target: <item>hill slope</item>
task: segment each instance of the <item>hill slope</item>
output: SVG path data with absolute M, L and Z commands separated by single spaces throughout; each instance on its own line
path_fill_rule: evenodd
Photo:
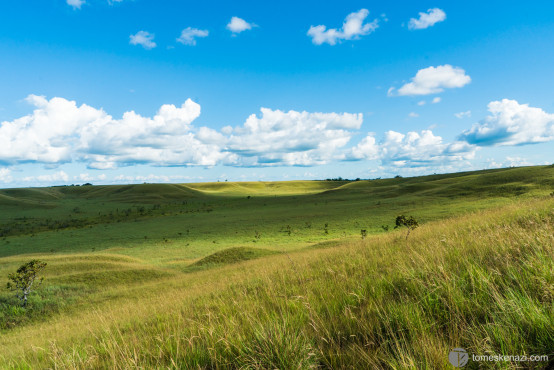
M 141 286 L 141 290 L 124 289 L 121 294 L 97 306 L 95 312 L 74 310 L 46 323 L 30 326 L 25 330 L 5 333 L 0 340 L 3 366 L 86 368 L 160 368 L 412 368 L 448 368 L 448 351 L 455 347 L 465 348 L 470 354 L 529 355 L 553 355 L 554 339 L 554 199 L 550 197 L 516 203 L 496 210 L 484 211 L 444 221 L 431 222 L 416 230 L 407 241 L 402 230 L 323 249 L 314 249 L 234 264 L 219 269 L 185 274 Z M 545 367 L 547 362 L 505 364 L 506 368 Z M 495 363 L 481 363 L 481 367 L 494 367 Z
M 78 186 L 32 189 L 0 189 L 0 257 L 34 253 L 81 253 L 110 251 L 158 263 L 171 264 L 198 259 L 223 249 L 235 247 L 252 247 L 273 250 L 292 250 L 333 239 L 359 236 L 362 229 L 370 234 L 383 233 L 383 226 L 392 227 L 397 214 L 413 214 L 421 223 L 513 202 L 517 199 L 554 193 L 554 166 L 539 166 L 418 177 L 363 181 L 314 181 L 189 184 L 156 184 L 97 186 Z
M 312 367 L 436 368 L 446 366 L 444 350 L 459 345 L 476 353 L 541 354 L 553 347 L 552 336 L 552 273 L 554 166 L 538 166 L 405 178 L 362 181 L 311 181 L 266 183 L 152 184 L 105 186 L 83 186 L 0 190 L 0 286 L 5 286 L 5 276 L 33 257 L 47 262 L 44 284 L 31 297 L 28 309 L 22 309 L 9 291 L 0 289 L 0 367 L 165 367 L 182 368 L 199 367 Z M 422 225 L 405 240 L 405 230 L 393 230 L 396 215 L 413 215 Z

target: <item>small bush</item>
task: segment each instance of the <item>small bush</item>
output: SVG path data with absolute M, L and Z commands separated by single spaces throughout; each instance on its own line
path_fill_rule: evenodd
M 32 290 L 33 286 L 36 280 L 40 284 L 43 279 L 42 277 L 37 280 L 39 272 L 46 267 L 46 263 L 38 260 L 31 260 L 31 261 L 19 267 L 17 271 L 8 275 L 9 282 L 7 283 L 7 287 L 9 290 L 16 291 L 16 297 L 20 300 L 23 307 L 25 307 L 27 303 L 28 297 Z
M 406 237 L 406 241 L 411 231 L 418 227 L 419 225 L 418 221 L 412 216 L 399 215 L 396 219 L 395 224 L 396 224 L 395 229 L 401 227 L 407 227 L 408 231 Z

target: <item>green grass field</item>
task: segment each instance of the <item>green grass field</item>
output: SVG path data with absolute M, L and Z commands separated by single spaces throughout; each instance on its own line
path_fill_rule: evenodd
M 448 351 L 459 346 L 475 354 L 554 355 L 554 166 L 539 166 L 406 178 L 353 181 L 313 181 L 82 186 L 0 190 L 0 367 L 5 368 L 396 368 L 449 368 Z M 29 306 L 24 310 L 5 286 L 8 274 L 35 257 L 46 262 L 44 283 L 31 295 Z M 547 362 L 530 363 L 470 363 L 466 368 L 546 368 Z M 401 214 L 414 216 L 422 225 L 406 239 L 406 230 L 393 230 L 395 218 Z M 362 240 L 360 231 L 366 229 L 368 236 Z

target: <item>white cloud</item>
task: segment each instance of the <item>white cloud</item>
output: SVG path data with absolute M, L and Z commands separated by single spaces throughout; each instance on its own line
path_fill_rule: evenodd
M 26 100 L 36 108 L 32 114 L 7 122 L 3 122 L 0 126 L 0 163 L 10 164 L 31 162 L 46 163 L 63 163 L 72 161 L 72 147 L 78 145 L 78 138 L 75 133 L 79 128 L 103 117 L 104 112 L 85 105 L 77 107 L 75 103 L 61 98 L 54 98 L 49 101 L 40 96 L 30 95 Z
M 81 173 L 81 174 L 74 176 L 73 177 L 74 180 L 78 180 L 82 182 L 86 182 L 103 181 L 107 178 L 106 174 L 100 174 L 97 176 L 93 176 L 88 173 Z
M 427 13 L 423 12 L 419 12 L 419 18 L 411 18 L 408 24 L 408 28 L 411 30 L 425 29 L 432 26 L 437 23 L 446 20 L 446 15 L 444 11 L 438 8 L 434 8 L 432 9 L 428 9 Z
M 261 108 L 261 117 L 252 114 L 242 126 L 234 128 L 228 126 L 218 131 L 205 127 L 195 127 L 191 124 L 200 114 L 200 106 L 189 99 L 180 107 L 164 104 L 153 117 L 144 117 L 132 111 L 126 112 L 117 120 L 101 109 L 96 109 L 85 104 L 78 106 L 75 102 L 56 97 L 48 100 L 44 97 L 32 95 L 26 99 L 36 108 L 31 114 L 0 125 L 0 165 L 6 166 L 27 163 L 39 163 L 47 165 L 56 165 L 72 162 L 81 162 L 93 169 L 106 170 L 134 164 L 148 164 L 158 166 L 212 166 L 217 165 L 242 166 L 308 165 L 321 164 L 345 157 L 341 150 L 362 123 L 362 114 L 336 113 L 316 113 L 274 110 Z
M 130 44 L 135 45 L 140 45 L 144 47 L 144 48 L 148 50 L 156 47 L 157 46 L 155 42 L 153 42 L 154 36 L 156 35 L 150 33 L 146 31 L 139 31 L 134 35 L 130 35 Z
M 202 30 L 194 28 L 188 27 L 186 29 L 182 30 L 181 34 L 179 38 L 177 38 L 177 42 L 179 42 L 183 44 L 188 45 L 194 46 L 197 43 L 196 38 L 201 37 L 206 37 L 210 34 L 208 30 Z
M 404 134 L 393 131 L 386 132 L 382 141 L 378 143 L 375 139 L 374 134 L 370 134 L 349 151 L 348 158 L 352 160 L 369 159 L 380 159 L 382 165 L 399 168 L 447 166 L 474 158 L 476 147 L 472 146 L 465 142 L 443 143 L 442 137 L 434 135 L 431 130 L 424 130 L 420 132 L 411 132 Z
M 447 64 L 435 67 L 431 66 L 427 68 L 419 70 L 409 83 L 407 83 L 398 89 L 397 94 L 401 96 L 410 95 L 425 95 L 434 94 L 442 92 L 447 88 L 459 88 L 468 84 L 471 80 L 470 76 L 466 75 L 464 70 L 459 67 L 453 67 Z M 388 95 L 390 96 L 394 96 L 394 88 L 390 87 Z
M 237 34 L 246 30 L 249 30 L 256 26 L 255 24 L 247 22 L 243 19 L 238 17 L 232 17 L 229 23 L 227 24 L 226 28 L 232 32 L 236 34 Z
M 419 114 L 414 112 L 410 112 L 408 116 L 412 118 L 415 118 L 419 117 Z
M 85 2 L 85 0 L 66 0 L 67 4 L 71 6 L 75 9 L 81 9 L 81 7 Z
M 26 100 L 35 107 L 33 113 L 9 122 L 3 122 L 0 126 L 0 164 L 36 163 L 57 164 L 78 161 L 86 162 L 90 168 L 101 169 L 109 169 L 124 165 L 139 163 L 147 163 L 157 165 L 197 165 L 212 166 L 227 155 L 222 153 L 219 146 L 210 142 L 203 143 L 196 135 L 191 122 L 200 115 L 200 106 L 189 99 L 180 108 L 173 105 L 163 105 L 153 118 L 144 117 L 132 111 L 124 113 L 122 119 L 115 119 L 101 109 L 96 109 L 84 104 L 78 107 L 76 102 L 57 97 L 50 100 L 32 94 Z
M 440 97 L 437 97 L 433 98 L 433 99 L 431 103 L 433 104 L 437 104 L 437 103 L 441 102 L 441 98 Z
M 530 162 L 526 159 L 518 156 L 514 157 L 507 156 L 506 158 L 509 167 L 529 166 L 533 165 L 534 164 Z
M 469 110 L 464 112 L 459 112 L 454 114 L 455 116 L 456 117 L 460 119 L 467 117 L 471 117 L 471 111 Z
M 97 177 L 92 176 L 88 173 L 82 173 L 77 176 L 73 176 L 74 181 L 75 180 L 78 180 L 84 182 L 92 182 L 100 178 L 106 179 L 105 178 L 107 177 L 104 175 L 100 175 Z
M 133 183 L 140 182 L 162 182 L 166 183 L 178 181 L 189 181 L 194 179 L 198 179 L 198 177 L 194 177 L 179 175 L 160 175 L 150 174 L 145 176 L 143 175 L 134 176 L 126 175 L 121 174 L 114 177 L 115 182 Z
M 0 168 L 0 182 L 4 183 L 8 183 L 12 181 L 13 180 L 10 169 L 6 168 Z
M 378 28 L 378 18 L 369 23 L 364 23 L 364 21 L 370 13 L 367 9 L 361 9 L 360 11 L 349 14 L 346 18 L 341 29 L 338 30 L 334 28 L 328 29 L 323 25 L 311 26 L 307 33 L 308 36 L 312 37 L 312 42 L 317 45 L 320 45 L 326 43 L 333 45 L 342 40 L 347 40 L 356 39 L 364 35 L 370 34 Z
M 48 174 L 36 176 L 29 176 L 22 179 L 22 181 L 27 182 L 32 182 L 49 183 L 58 182 L 67 183 L 69 179 L 69 176 L 63 171 L 59 171 L 52 174 Z
M 86 3 L 86 1 L 84 0 L 66 0 L 66 3 L 71 6 L 75 9 L 80 9 L 82 5 Z M 107 0 L 108 4 L 111 5 L 122 2 L 124 0 Z
M 212 166 L 218 163 L 225 155 L 220 150 L 220 145 L 209 142 L 203 142 L 195 132 L 191 124 L 200 114 L 200 106 L 189 99 L 180 107 L 172 105 L 163 105 L 155 116 L 151 118 L 139 115 L 132 111 L 124 113 L 121 119 L 115 120 L 110 116 L 106 116 L 87 125 L 80 130 L 80 137 L 82 152 L 81 158 L 90 163 L 89 167 L 97 169 L 108 169 L 123 165 L 142 163 L 166 166 L 179 165 L 193 165 Z
M 380 148 L 375 139 L 374 133 L 369 133 L 366 137 L 361 140 L 357 145 L 350 149 L 347 159 L 354 160 L 361 160 L 359 159 L 371 160 L 378 159 L 380 155 Z
M 511 167 L 530 166 L 543 164 L 546 165 L 550 164 L 550 162 L 544 163 L 535 163 L 531 162 L 525 158 L 517 156 L 513 157 L 508 155 L 504 160 L 498 159 L 488 158 L 486 161 L 485 168 L 502 168 Z
M 417 104 L 418 106 L 422 106 L 426 104 L 426 102 L 422 100 L 423 101 L 419 101 Z
M 482 146 L 503 145 L 521 145 L 545 142 L 554 140 L 554 114 L 549 114 L 539 108 L 531 107 L 527 104 L 520 104 L 514 100 L 504 99 L 501 101 L 493 101 L 488 104 L 488 109 L 491 114 L 482 121 L 473 125 L 472 128 L 463 132 L 460 138 L 470 143 Z
M 338 149 L 346 145 L 353 134 L 352 130 L 359 129 L 362 123 L 363 118 L 362 114 L 313 113 L 292 111 L 287 112 L 262 108 L 260 118 L 253 114 L 246 121 L 243 126 L 234 128 L 226 146 L 226 150 L 239 156 L 240 165 L 251 166 L 297 165 L 304 166 L 327 163 L 333 159 L 338 159 Z

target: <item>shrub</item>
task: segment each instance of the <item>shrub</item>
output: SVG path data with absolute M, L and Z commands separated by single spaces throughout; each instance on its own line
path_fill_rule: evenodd
M 7 284 L 7 288 L 13 291 L 16 291 L 16 297 L 21 300 L 22 307 L 26 307 L 28 296 L 32 290 L 33 285 L 37 280 L 39 285 L 43 280 L 42 276 L 38 281 L 37 276 L 42 269 L 46 266 L 46 263 L 39 260 L 31 260 L 31 261 L 19 267 L 17 271 L 8 275 L 9 282 Z
M 412 230 L 418 227 L 419 225 L 418 221 L 412 216 L 406 217 L 408 216 L 400 215 L 396 217 L 395 225 L 396 223 L 395 229 L 401 227 L 407 227 L 408 231 L 406 237 L 406 241 L 411 231 Z

